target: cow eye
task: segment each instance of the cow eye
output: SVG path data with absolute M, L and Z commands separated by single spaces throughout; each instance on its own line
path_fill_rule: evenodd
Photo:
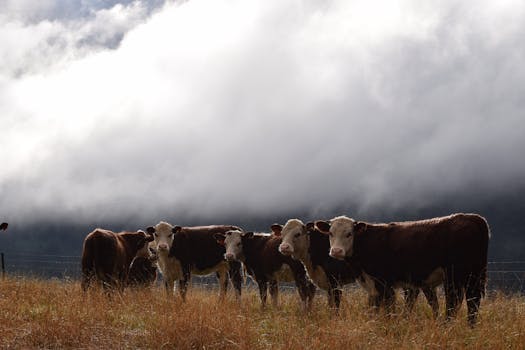
M 293 236 L 296 238 L 298 238 L 300 235 L 300 233 L 297 233 Z
M 329 237 L 333 237 L 333 236 L 332 232 L 330 232 L 328 233 Z
M 236 246 L 240 247 L 242 243 L 240 242 L 236 244 L 238 245 Z
M 352 233 L 350 232 L 349 233 L 348 232 L 346 236 L 347 238 L 351 237 Z
M 152 233 L 154 234 L 154 237 L 158 237 L 158 236 L 157 232 Z

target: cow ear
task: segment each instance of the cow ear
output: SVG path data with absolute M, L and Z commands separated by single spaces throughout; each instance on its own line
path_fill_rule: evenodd
M 247 232 L 243 234 L 242 237 L 248 239 L 249 239 L 253 238 L 254 234 L 253 232 Z
M 176 226 L 172 228 L 172 233 L 177 233 L 181 231 L 182 229 L 182 227 L 180 226 Z
M 147 227 L 146 231 L 148 232 L 146 233 L 152 234 L 156 232 L 154 231 L 156 231 L 154 227 L 150 226 L 151 227 Z
M 225 244 L 225 235 L 222 233 L 215 233 L 213 236 L 216 240 L 218 244 L 223 245 Z
M 150 242 L 154 241 L 154 237 L 153 234 L 148 234 L 150 233 L 146 234 L 146 239 L 145 237 L 146 242 Z
M 362 232 L 366 230 L 367 228 L 367 223 L 363 222 L 355 222 L 354 225 L 354 232 Z
M 329 234 L 330 228 L 330 223 L 325 221 L 319 220 L 317 222 L 316 220 L 314 225 L 317 230 L 325 234 Z
M 309 222 L 306 224 L 306 228 L 307 232 L 312 231 L 314 230 L 315 226 L 314 222 Z
M 275 236 L 280 236 L 282 231 L 283 226 L 279 224 L 276 223 L 270 226 L 271 229 Z

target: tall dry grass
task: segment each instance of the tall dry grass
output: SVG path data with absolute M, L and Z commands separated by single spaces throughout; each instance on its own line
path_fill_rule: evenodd
M 366 296 L 360 289 L 345 291 L 340 316 L 327 310 L 325 293 L 319 291 L 312 311 L 306 314 L 302 311 L 295 293 L 281 293 L 281 306 L 277 309 L 270 307 L 261 311 L 258 297 L 254 290 L 244 291 L 241 307 L 236 303 L 231 295 L 219 304 L 216 292 L 193 287 L 189 292 L 188 301 L 183 303 L 177 298 L 167 298 L 164 291 L 157 287 L 147 290 L 126 290 L 123 296 L 116 295 L 109 298 L 99 291 L 92 291 L 84 295 L 78 282 L 48 281 L 20 278 L 8 278 L 0 283 L 0 348 L 7 349 L 47 348 L 112 349 L 138 348 L 151 349 L 359 349 L 367 348 L 382 349 L 445 349 L 471 348 L 476 349 L 525 349 L 525 298 L 517 296 L 511 297 L 498 294 L 482 301 L 479 325 L 473 329 L 467 326 L 464 304 L 457 320 L 447 323 L 442 320 L 433 321 L 429 307 L 421 296 L 412 316 L 396 315 L 388 317 L 370 312 L 366 306 Z

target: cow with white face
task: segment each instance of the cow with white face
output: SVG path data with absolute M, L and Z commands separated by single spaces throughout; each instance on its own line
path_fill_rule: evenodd
M 237 262 L 225 262 L 223 256 L 225 252 L 224 247 L 218 245 L 213 235 L 217 233 L 222 233 L 239 227 L 229 225 L 219 225 L 188 227 L 175 226 L 165 222 L 161 222 L 156 225 L 147 228 L 147 232 L 154 236 L 155 248 L 158 258 L 158 264 L 163 276 L 166 290 L 170 295 L 173 291 L 175 281 L 179 280 L 179 292 L 184 301 L 186 297 L 187 287 L 192 274 L 207 275 L 215 272 L 219 278 L 220 290 L 220 298 L 224 298 L 228 284 L 228 274 L 235 289 L 237 298 L 240 298 L 242 279 L 241 264 Z
M 358 274 L 345 262 L 334 259 L 328 255 L 329 245 L 328 237 L 315 229 L 314 224 L 310 222 L 305 225 L 301 220 L 295 219 L 291 219 L 283 226 L 279 224 L 272 225 L 271 228 L 274 234 L 282 237 L 282 242 L 279 247 L 281 254 L 292 257 L 300 261 L 306 269 L 309 277 L 318 287 L 327 291 L 329 306 L 338 309 L 340 305 L 341 295 L 342 294 L 341 287 L 346 284 L 354 282 Z
M 353 242 L 354 232 L 359 229 L 360 225 L 364 225 L 364 223 L 359 223 L 352 219 L 345 216 L 341 216 L 333 219 L 329 223 L 322 221 L 318 221 L 315 223 L 316 227 L 320 232 L 324 232 L 328 234 L 330 243 L 330 248 L 329 255 L 334 258 L 340 260 L 344 260 L 346 256 L 353 256 Z
M 247 272 L 255 281 L 258 285 L 263 309 L 266 305 L 268 285 L 273 304 L 276 308 L 278 304 L 278 286 L 279 282 L 295 282 L 304 308 L 309 310 L 315 293 L 315 286 L 308 280 L 306 272 L 302 264 L 295 260 L 279 253 L 278 249 L 281 239 L 279 236 L 266 234 L 255 234 L 252 232 L 245 233 L 239 230 L 231 230 L 224 233 L 218 233 L 214 235 L 219 244 L 224 246 L 226 250 L 224 256 L 227 261 L 239 261 L 244 263 Z
M 455 316 L 464 297 L 467 301 L 468 313 L 468 321 L 472 326 L 476 321 L 481 298 L 484 294 L 487 275 L 487 256 L 490 231 L 486 220 L 479 215 L 458 213 L 447 216 L 423 220 L 374 224 L 356 221 L 345 216 L 336 217 L 329 221 L 316 221 L 315 228 L 329 236 L 330 244 L 330 255 L 360 267 L 364 286 L 376 296 L 376 305 L 381 304 L 388 308 L 392 306 L 395 299 L 394 287 L 403 287 L 412 289 L 421 288 L 427 297 L 436 317 L 438 309 L 435 287 L 444 284 L 447 319 Z

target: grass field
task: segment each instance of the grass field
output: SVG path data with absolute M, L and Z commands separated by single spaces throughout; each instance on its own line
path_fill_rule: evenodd
M 78 282 L 50 281 L 20 278 L 7 278 L 0 282 L 0 349 L 50 348 L 115 349 L 131 348 L 156 349 L 359 349 L 367 348 L 380 349 L 445 349 L 471 348 L 476 349 L 525 349 L 525 298 L 517 296 L 510 297 L 497 293 L 482 301 L 479 325 L 473 329 L 467 326 L 464 304 L 456 321 L 432 320 L 430 309 L 421 295 L 412 316 L 396 315 L 388 317 L 370 312 L 366 306 L 365 295 L 360 289 L 346 290 L 340 316 L 327 310 L 325 292 L 319 291 L 312 311 L 306 314 L 301 310 L 295 292 L 282 292 L 280 307 L 261 310 L 258 296 L 254 290 L 244 291 L 242 306 L 237 305 L 230 293 L 227 299 L 219 303 L 216 292 L 193 287 L 189 292 L 188 301 L 184 304 L 178 298 L 167 298 L 161 287 L 145 290 L 126 290 L 123 296 L 108 297 L 96 290 L 83 295 Z M 401 299 L 398 295 L 398 310 L 401 311 Z M 441 310 L 443 313 L 443 300 L 440 296 Z

